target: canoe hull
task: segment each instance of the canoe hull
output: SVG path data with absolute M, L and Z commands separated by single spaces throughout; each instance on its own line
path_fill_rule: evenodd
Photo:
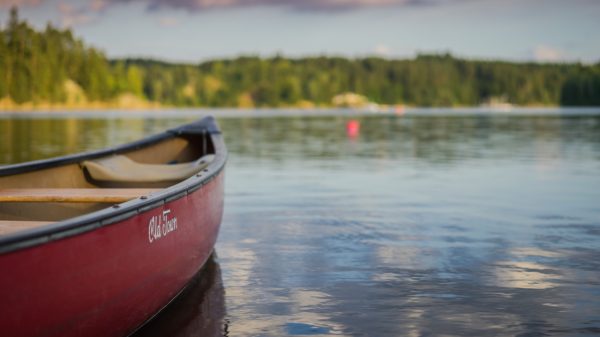
M 136 214 L 123 220 L 82 233 L 0 255 L 0 270 L 11 272 L 0 277 L 0 286 L 3 296 L 0 306 L 0 314 L 2 325 L 2 335 L 11 336 L 121 336 L 129 334 L 151 317 L 175 296 L 200 269 L 212 252 L 218 233 L 223 211 L 224 183 L 224 171 L 222 170 L 209 181 L 193 191 L 155 206 L 137 210 Z

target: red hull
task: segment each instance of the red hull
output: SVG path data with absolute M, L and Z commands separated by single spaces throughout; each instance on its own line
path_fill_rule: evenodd
M 122 336 L 130 333 L 155 314 L 177 294 L 203 265 L 212 252 L 218 233 L 223 211 L 224 171 L 220 171 L 216 177 L 195 191 L 155 208 L 141 212 L 133 217 L 80 234 L 0 255 L 0 288 L 2 292 L 0 307 L 1 335 L 8 336 Z

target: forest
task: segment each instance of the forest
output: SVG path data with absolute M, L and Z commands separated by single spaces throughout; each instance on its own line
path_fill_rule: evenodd
M 519 63 L 502 61 L 458 59 L 449 54 L 419 55 L 413 59 L 388 59 L 373 57 L 351 59 L 325 56 L 300 58 L 243 56 L 232 59 L 211 60 L 193 64 L 178 64 L 146 59 L 108 59 L 102 51 L 87 45 L 69 29 L 60 29 L 48 24 L 45 29 L 38 31 L 25 21 L 19 19 L 17 9 L 12 9 L 8 22 L 0 31 L 0 107 L 17 107 L 24 104 L 51 106 L 86 106 L 95 102 L 113 105 L 126 101 L 149 103 L 161 106 L 191 107 L 332 107 L 332 99 L 337 95 L 349 92 L 364 96 L 372 103 L 414 106 L 476 106 L 493 100 L 521 106 L 600 106 L 600 64 L 562 63 Z

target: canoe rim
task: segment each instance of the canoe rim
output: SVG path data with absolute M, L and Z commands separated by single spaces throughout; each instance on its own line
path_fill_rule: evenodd
M 211 115 L 200 120 L 133 142 L 106 149 L 47 159 L 5 166 L 0 168 L 0 176 L 11 175 L 80 162 L 84 160 L 94 159 L 110 155 L 119 154 L 146 147 L 167 139 L 179 136 L 192 135 L 205 135 L 211 137 L 215 153 L 215 157 L 208 167 L 199 173 L 178 183 L 150 195 L 138 198 L 97 211 L 36 228 L 16 232 L 0 237 L 0 254 L 6 253 L 25 248 L 39 245 L 77 235 L 119 222 L 138 215 L 183 197 L 197 190 L 218 176 L 224 168 L 227 157 L 227 151 L 220 131 L 215 120 Z

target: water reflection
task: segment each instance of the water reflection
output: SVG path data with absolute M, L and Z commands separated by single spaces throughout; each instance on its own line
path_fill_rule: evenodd
M 546 265 L 534 262 L 518 261 L 500 261 L 496 263 L 493 273 L 493 280 L 495 284 L 502 287 L 515 288 L 538 289 L 544 289 L 557 287 L 561 278 L 557 271 Z
M 393 116 L 380 117 L 366 116 L 353 118 L 361 123 L 360 136 L 356 139 L 347 139 L 344 126 L 349 117 L 304 117 L 300 116 L 290 117 L 247 119 L 225 119 L 220 122 L 224 128 L 237 131 L 226 135 L 230 149 L 234 152 L 258 158 L 277 160 L 286 159 L 288 152 L 304 158 L 319 158 L 335 159 L 350 156 L 385 158 L 419 158 L 431 163 L 447 164 L 456 161 L 493 156 L 497 158 L 548 160 L 566 154 L 560 143 L 576 142 L 583 146 L 600 141 L 600 124 L 597 117 L 523 116 L 518 118 L 507 116 L 487 116 L 463 117 L 451 116 L 398 118 Z M 536 156 L 530 157 L 531 151 Z
M 585 116 L 517 116 L 495 115 L 455 116 L 304 116 L 219 119 L 231 154 L 227 167 L 226 212 L 218 244 L 225 294 L 227 328 L 230 336 L 272 336 L 295 335 L 385 336 L 462 335 L 488 336 L 543 335 L 591 335 L 600 331 L 600 206 L 600 117 L 598 113 Z M 128 118 L 72 120 L 0 120 L 0 161 L 11 162 L 112 145 L 194 119 L 187 115 L 172 119 Z M 361 122 L 360 134 L 354 139 L 347 139 L 345 126 L 350 117 Z M 184 326 L 177 315 L 164 319 Z
M 597 278 L 599 278 L 600 240 L 594 233 L 600 228 L 599 189 L 600 119 L 596 117 L 455 117 L 444 116 L 433 118 L 360 117 L 361 133 L 355 140 L 346 138 L 344 117 L 223 120 L 224 128 L 238 131 L 227 136 L 232 156 L 229 180 L 227 224 L 220 244 L 225 265 L 244 270 L 243 279 L 225 270 L 226 284 L 245 284 L 228 298 L 231 331 L 237 336 L 309 334 L 313 330 L 323 335 L 382 336 L 462 335 L 501 336 L 553 334 L 584 335 L 600 330 Z M 297 293 L 315 294 L 313 305 L 305 305 Z M 238 259 L 237 249 L 253 259 Z
M 149 134 L 158 132 L 181 123 L 190 119 L 177 119 L 173 120 L 163 119 L 154 120 L 140 119 L 80 119 L 75 117 L 59 118 L 33 118 L 29 119 L 23 118 L 0 118 L 0 163 L 13 163 L 39 159 L 91 150 L 135 140 Z
M 209 259 L 202 270 L 194 277 L 186 289 L 156 317 L 141 328 L 131 337 L 148 337 L 155 336 L 186 337 L 190 336 L 219 337 L 227 335 L 227 323 L 225 319 L 226 312 L 225 307 L 225 294 L 219 264 L 213 254 Z
M 418 158 L 433 163 L 447 164 L 455 161 L 493 156 L 501 158 L 522 159 L 532 159 L 529 153 L 533 150 L 536 160 L 553 160 L 560 156 L 571 155 L 560 145 L 574 143 L 582 148 L 573 151 L 580 151 L 600 141 L 600 123 L 596 116 L 499 116 L 479 115 L 475 116 L 397 117 L 353 116 L 361 124 L 360 139 L 348 139 L 345 132 L 345 124 L 350 118 L 342 115 L 330 117 L 299 116 L 264 118 L 226 118 L 218 120 L 224 130 L 228 146 L 231 152 L 256 159 L 282 160 L 291 158 L 287 155 L 293 153 L 295 157 L 310 158 L 342 159 L 349 156 L 388 158 Z M 172 118 L 79 118 L 75 117 L 55 118 L 0 118 L 0 163 L 11 163 L 49 157 L 123 143 L 199 118 L 202 115 L 177 117 L 176 113 Z M 524 144 L 529 140 L 533 140 L 533 144 Z

